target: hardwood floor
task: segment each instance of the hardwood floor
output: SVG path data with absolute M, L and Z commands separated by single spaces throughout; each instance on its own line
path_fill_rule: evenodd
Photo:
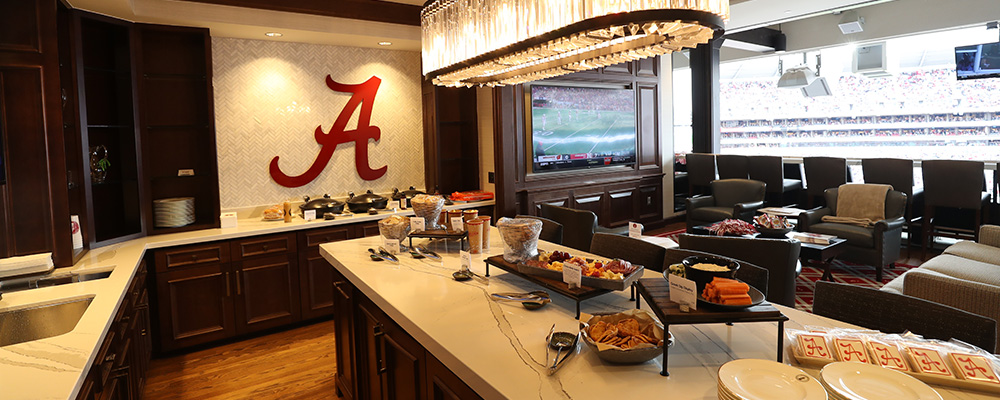
M 334 327 L 333 321 L 324 321 L 315 324 L 168 358 L 152 360 L 144 392 L 144 399 L 337 399 L 335 387 L 335 372 Z

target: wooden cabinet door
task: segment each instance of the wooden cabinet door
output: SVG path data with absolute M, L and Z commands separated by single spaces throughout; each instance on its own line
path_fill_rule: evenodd
M 214 264 L 205 266 L 157 274 L 157 290 L 159 316 L 161 331 L 160 338 L 162 349 L 168 351 L 229 337 L 236 335 L 236 323 L 232 297 L 234 286 L 228 264 Z
M 369 301 L 365 300 L 359 307 L 361 324 L 360 328 L 364 338 L 362 345 L 365 350 L 364 384 L 368 390 L 367 398 L 388 400 L 407 399 L 424 399 L 426 394 L 424 348 Z
M 299 265 L 302 319 L 307 319 L 328 316 L 334 314 L 334 273 L 333 268 L 319 253 L 319 244 L 335 241 L 351 239 L 351 228 L 347 226 L 339 226 L 334 228 L 318 229 L 299 233 Z
M 370 222 L 366 223 L 362 223 L 354 225 L 353 228 L 355 229 L 353 238 L 360 238 L 380 235 L 379 229 L 377 223 L 378 222 Z
M 245 260 L 237 264 L 235 270 L 237 333 L 246 333 L 293 323 L 301 319 L 299 304 L 299 281 L 296 261 L 293 255 L 282 254 Z
M 378 316 L 381 312 L 371 303 L 364 298 L 365 302 L 359 301 L 357 308 L 356 348 L 358 352 L 357 360 L 358 384 L 358 398 L 375 400 L 385 398 L 381 376 L 384 372 L 384 360 L 380 346 L 381 340 L 384 335 L 384 327 Z
M 481 399 L 481 397 L 458 377 L 432 355 L 429 353 L 425 353 L 426 363 L 426 379 L 428 392 L 426 396 L 427 400 L 458 400 Z
M 356 384 L 356 372 L 354 334 L 354 287 L 338 272 L 330 267 L 333 292 L 333 307 L 335 326 L 335 353 L 337 389 L 340 397 L 350 400 L 354 398 L 357 393 Z

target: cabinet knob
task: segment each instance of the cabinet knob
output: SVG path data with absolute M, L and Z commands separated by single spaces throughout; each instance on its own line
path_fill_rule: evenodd
M 262 246 L 263 250 L 266 251 L 268 250 L 269 246 L 266 244 Z
M 146 329 L 142 329 L 141 331 L 140 329 L 140 334 L 141 336 L 145 336 L 147 335 L 147 331 Z
M 115 360 L 116 356 L 116 354 L 111 354 L 106 356 L 104 361 L 107 362 L 112 362 Z
M 198 257 L 199 256 L 195 254 L 191 256 L 191 257 L 193 261 L 197 261 Z

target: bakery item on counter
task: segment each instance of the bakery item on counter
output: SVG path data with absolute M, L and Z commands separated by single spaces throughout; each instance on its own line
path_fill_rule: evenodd
M 797 340 L 800 352 L 796 358 L 805 359 L 811 361 L 826 363 L 835 361 L 833 353 L 829 347 L 825 335 L 823 334 L 802 333 L 797 336 Z
M 267 208 L 263 211 L 263 219 L 268 220 L 284 220 L 285 212 L 282 205 L 274 205 Z
M 909 372 L 910 369 L 896 345 L 879 340 L 869 339 L 867 344 L 873 363 L 882 367 L 895 370 L 902 372 Z
M 838 359 L 845 362 L 853 362 L 870 363 L 868 353 L 864 343 L 861 339 L 855 338 L 835 338 L 833 341 L 834 348 Z
M 965 380 L 982 382 L 1000 385 L 1000 379 L 998 377 L 993 364 L 989 359 L 982 355 L 954 352 L 949 354 L 949 358 L 952 362 L 958 377 Z
M 904 344 L 905 351 L 908 354 L 917 374 L 950 377 L 954 376 L 951 370 L 938 350 L 930 347 L 924 347 L 912 344 Z

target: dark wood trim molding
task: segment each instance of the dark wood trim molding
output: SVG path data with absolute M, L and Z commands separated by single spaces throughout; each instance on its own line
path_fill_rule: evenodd
M 419 26 L 421 6 L 383 1 L 369 0 L 339 0 L 335 1 L 323 0 L 306 0 L 284 1 L 262 0 L 181 0 L 191 2 L 288 12 L 389 23 Z
M 690 58 L 692 93 L 692 136 L 693 151 L 701 153 L 718 153 L 720 149 L 720 107 L 719 103 L 720 55 L 720 50 L 723 40 L 720 36 L 723 32 L 717 32 L 716 36 L 706 44 L 700 45 L 690 51 Z

